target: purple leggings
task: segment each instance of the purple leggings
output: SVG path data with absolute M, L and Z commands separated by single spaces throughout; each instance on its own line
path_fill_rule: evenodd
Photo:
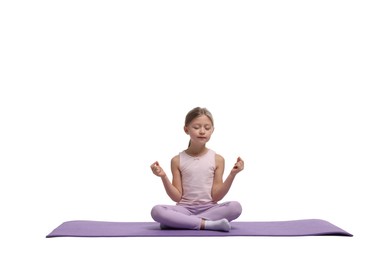
M 203 205 L 185 205 L 181 204 L 175 205 L 157 205 L 152 208 L 151 213 L 152 218 L 157 222 L 164 226 L 172 228 L 183 229 L 200 229 L 202 219 L 209 220 L 218 220 L 224 218 L 226 218 L 229 222 L 233 220 L 238 218 L 241 214 L 242 210 L 241 204 L 236 201 L 228 201 L 230 202 L 219 203 L 221 204 L 211 203 Z

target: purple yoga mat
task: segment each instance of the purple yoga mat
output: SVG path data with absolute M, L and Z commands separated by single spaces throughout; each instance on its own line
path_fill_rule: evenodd
M 56 228 L 46 236 L 47 238 L 58 237 L 171 237 L 210 236 L 317 236 L 321 235 L 342 236 L 353 236 L 353 235 L 334 225 L 327 221 L 316 219 L 304 219 L 303 220 L 256 222 L 252 221 L 244 222 L 235 221 L 231 222 L 231 230 L 227 232 L 204 230 L 196 230 L 160 229 L 160 225 L 155 222 L 118 222 L 98 221 L 82 220 L 65 222 Z

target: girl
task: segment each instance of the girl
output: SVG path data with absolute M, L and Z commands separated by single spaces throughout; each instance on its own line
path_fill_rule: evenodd
M 241 215 L 242 209 L 239 202 L 234 201 L 219 203 L 228 192 L 237 174 L 244 169 L 244 162 L 239 156 L 228 177 L 223 182 L 223 175 L 225 163 L 223 157 L 205 146 L 209 140 L 214 130 L 214 125 L 213 118 L 210 112 L 205 108 L 197 107 L 189 111 L 185 119 L 184 132 L 189 135 L 190 139 L 188 148 L 171 159 L 172 182 L 170 181 L 165 172 L 156 160 L 150 167 L 153 173 L 161 179 L 167 194 L 172 200 L 176 202 L 176 205 L 157 205 L 152 208 L 151 215 L 154 220 L 159 223 L 162 229 L 168 228 L 185 229 L 229 231 L 231 229 L 230 222 Z

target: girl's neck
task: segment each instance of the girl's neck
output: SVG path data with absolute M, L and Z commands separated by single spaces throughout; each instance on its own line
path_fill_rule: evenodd
M 200 156 L 204 154 L 208 151 L 208 148 L 205 146 L 197 147 L 191 146 L 185 150 L 186 153 L 191 156 L 196 157 Z

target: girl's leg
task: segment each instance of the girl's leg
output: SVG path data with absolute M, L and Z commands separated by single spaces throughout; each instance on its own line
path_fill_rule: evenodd
M 236 219 L 240 216 L 242 212 L 242 208 L 240 203 L 236 201 L 228 201 L 230 202 L 226 202 L 218 204 L 217 204 L 209 209 L 197 215 L 199 217 L 203 218 L 207 220 L 220 220 L 224 218 L 228 220 L 230 222 Z
M 182 229 L 195 229 L 199 230 L 201 225 L 201 221 L 202 221 L 201 217 L 193 215 L 189 210 L 182 206 L 176 205 L 157 205 L 152 208 L 151 213 L 152 218 L 157 222 L 163 225 L 171 228 Z

